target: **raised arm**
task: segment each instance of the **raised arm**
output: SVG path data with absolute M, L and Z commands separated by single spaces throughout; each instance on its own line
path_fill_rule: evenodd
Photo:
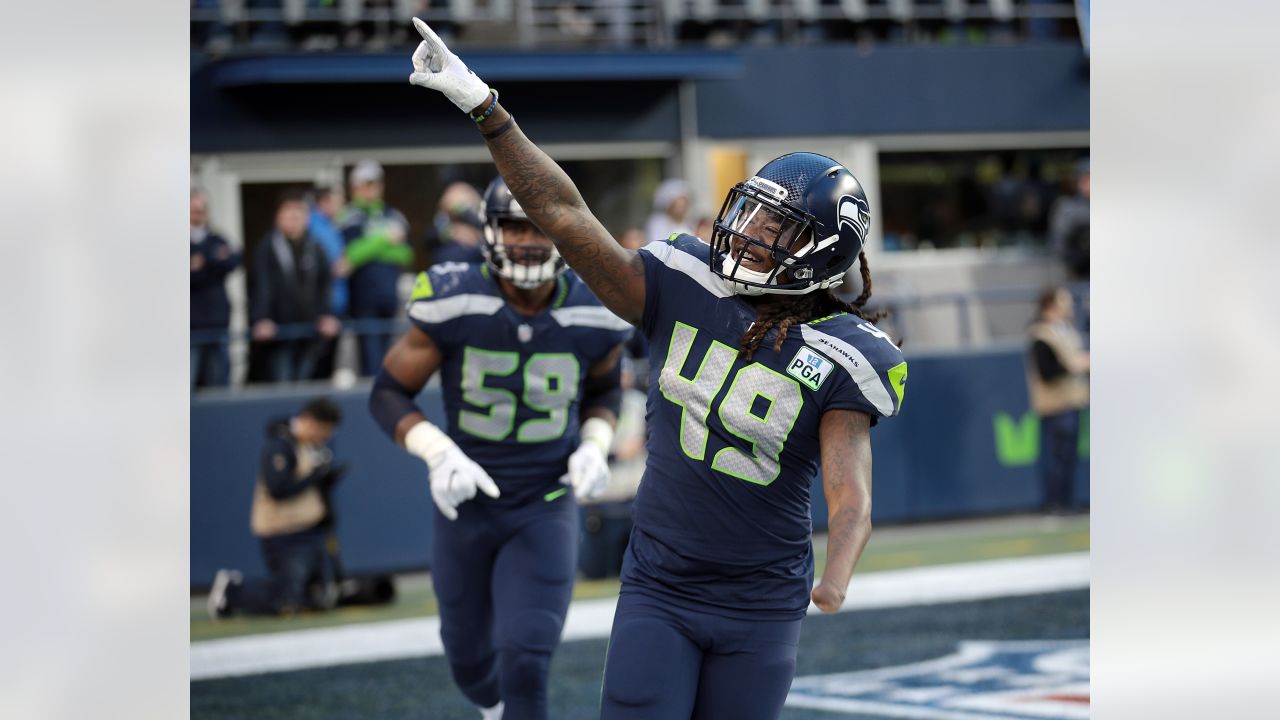
M 825 612 L 835 612 L 842 606 L 850 579 L 871 533 L 871 476 L 870 417 L 864 413 L 847 410 L 830 410 L 823 414 L 820 422 L 819 435 L 824 491 L 828 507 L 828 539 L 826 559 L 820 582 L 813 590 L 812 599 L 819 609 Z
M 483 118 L 477 125 L 503 178 L 529 217 L 555 244 L 560 253 L 597 296 L 615 315 L 637 325 L 644 309 L 645 289 L 643 264 L 637 252 L 621 247 L 591 212 L 573 183 L 557 164 L 524 135 L 509 113 L 497 101 L 497 96 L 453 54 L 426 24 L 414 17 L 413 23 L 423 38 L 413 57 L 414 72 L 409 82 L 443 92 L 455 105 L 475 118 Z

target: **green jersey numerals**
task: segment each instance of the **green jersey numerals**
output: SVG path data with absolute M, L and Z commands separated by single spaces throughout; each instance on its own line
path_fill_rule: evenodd
M 750 453 L 730 446 L 719 450 L 710 461 L 713 469 L 752 483 L 769 486 L 780 473 L 779 457 L 803 405 L 801 387 L 792 379 L 756 362 L 737 371 L 717 411 L 720 421 L 729 432 L 749 443 Z M 667 400 L 681 407 L 680 442 L 682 451 L 693 460 L 705 460 L 708 433 L 707 420 L 714 400 L 728 378 L 737 350 L 721 342 L 713 341 L 692 379 L 680 375 L 698 330 L 682 323 L 676 323 L 659 380 L 659 389 Z
M 506 440 L 515 429 L 517 442 L 528 443 L 547 442 L 562 437 L 567 425 L 569 409 L 577 396 L 580 367 L 576 357 L 569 353 L 538 353 L 530 356 L 524 364 L 522 397 L 518 400 L 532 410 L 546 416 L 528 419 L 514 429 L 517 398 L 513 391 L 486 385 L 486 379 L 492 376 L 502 377 L 514 374 L 520 367 L 519 354 L 514 352 L 494 352 L 471 347 L 464 347 L 461 382 L 462 398 L 468 404 L 486 410 L 482 412 L 463 409 L 459 412 L 458 427 L 468 434 L 491 441 Z

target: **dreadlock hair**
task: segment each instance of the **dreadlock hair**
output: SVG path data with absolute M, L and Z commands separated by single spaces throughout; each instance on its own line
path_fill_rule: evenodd
M 778 332 L 772 348 L 779 352 L 784 342 L 789 328 L 796 323 L 802 323 L 838 312 L 846 312 L 873 323 L 888 314 L 884 312 L 872 313 L 863 309 L 872 294 L 872 280 L 865 252 L 859 252 L 859 266 L 862 282 L 862 292 L 851 302 L 845 302 L 836 297 L 829 288 L 802 295 L 783 296 L 787 298 L 758 310 L 756 319 L 741 339 L 739 358 L 749 361 L 769 331 L 777 326 Z

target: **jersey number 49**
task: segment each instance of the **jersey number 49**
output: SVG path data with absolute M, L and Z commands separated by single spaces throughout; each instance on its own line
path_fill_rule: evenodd
M 801 387 L 795 380 L 756 362 L 740 369 L 734 376 L 728 390 L 716 408 L 718 418 L 726 430 L 749 444 L 750 452 L 732 447 L 721 448 L 710 461 L 712 469 L 755 484 L 769 485 L 778 477 L 780 469 L 779 456 L 804 404 Z M 666 399 L 681 407 L 680 442 L 683 453 L 694 460 L 705 460 L 709 432 L 707 422 L 713 403 L 727 379 L 738 350 L 714 340 L 691 379 L 680 375 L 699 330 L 677 321 L 673 332 L 664 366 L 659 376 L 659 388 Z

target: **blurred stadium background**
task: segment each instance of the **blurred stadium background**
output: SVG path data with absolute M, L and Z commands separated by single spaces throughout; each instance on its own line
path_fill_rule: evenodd
M 271 228 L 279 193 L 344 185 L 357 161 L 373 158 L 385 168 L 386 200 L 409 219 L 414 271 L 428 267 L 440 244 L 441 195 L 455 181 L 482 189 L 494 173 L 483 145 L 451 105 L 407 84 L 413 15 L 425 19 L 495 88 L 529 135 L 563 165 L 614 236 L 645 225 L 662 180 L 681 177 L 689 185 L 690 224 L 714 217 L 728 187 L 777 154 L 800 149 L 822 152 L 843 161 L 866 186 L 874 215 L 867 250 L 876 287 L 871 305 L 892 312 L 881 326 L 901 341 L 913 374 L 904 414 L 874 432 L 876 532 L 850 590 L 849 612 L 807 619 L 795 689 L 785 717 L 933 718 L 1084 717 L 1088 715 L 1088 515 L 1042 517 L 1037 427 L 1024 380 L 1025 330 L 1041 290 L 1061 283 L 1071 288 L 1082 324 L 1089 316 L 1088 278 L 1052 231 L 1054 207 L 1077 199 L 1089 152 L 1088 3 L 1022 0 L 763 0 L 570 3 L 553 0 L 193 0 L 191 11 L 191 181 L 208 198 L 209 225 L 245 258 L 225 282 L 232 310 L 226 331 L 192 330 L 192 347 L 226 342 L 231 362 L 227 386 L 195 388 L 191 403 L 192 717 L 473 718 L 431 641 L 430 506 L 421 465 L 388 442 L 363 410 L 367 384 L 354 360 L 357 332 L 404 329 L 401 320 L 345 322 L 332 369 L 306 383 L 272 383 L 248 331 L 254 251 Z M 264 424 L 323 392 L 347 411 L 334 451 L 353 468 L 335 495 L 344 565 L 351 575 L 396 574 L 398 595 L 390 605 L 281 619 L 207 620 L 202 597 L 220 566 L 264 573 L 247 518 Z M 607 632 L 595 610 L 607 610 L 618 586 L 608 571 L 627 518 L 620 502 L 584 511 L 582 566 L 570 636 L 553 663 L 552 717 L 594 717 Z M 1074 500 L 1078 511 L 1089 507 L 1087 412 Z M 442 421 L 436 385 L 419 400 L 431 420 Z M 821 491 L 815 493 L 815 529 L 826 525 Z M 956 654 L 957 663 L 926 664 Z

